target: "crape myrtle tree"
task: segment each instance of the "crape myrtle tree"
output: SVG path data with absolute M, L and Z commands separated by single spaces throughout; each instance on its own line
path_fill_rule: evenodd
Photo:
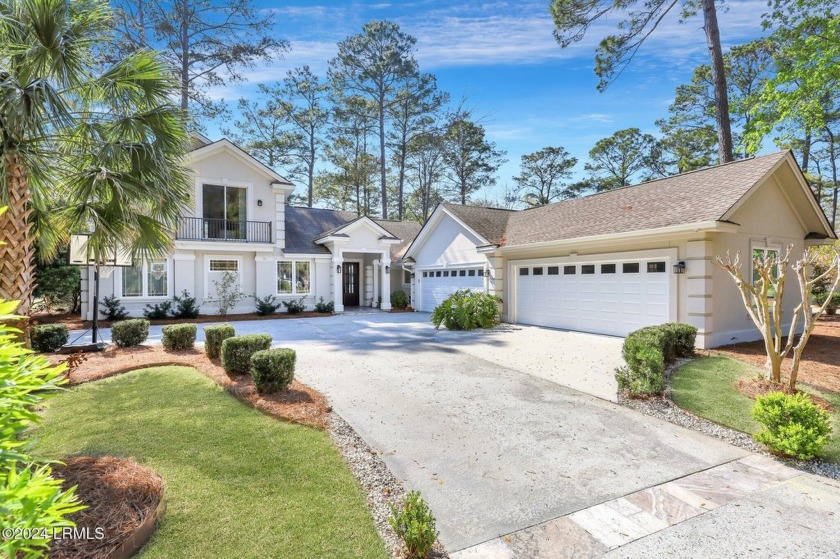
M 94 231 L 88 244 L 94 259 L 101 260 L 120 242 L 139 255 L 163 255 L 171 245 L 171 233 L 192 192 L 181 162 L 188 143 L 181 111 L 170 101 L 179 91 L 169 66 L 155 53 L 139 49 L 109 66 L 93 56 L 111 46 L 111 9 L 105 1 L 69 2 L 62 0 L 13 0 L 0 4 L 0 188 L 0 196 L 9 209 L 0 220 L 0 299 L 21 301 L 17 313 L 29 314 L 34 285 L 35 231 L 39 236 L 39 255 L 48 260 L 69 231 Z M 61 208 L 50 206 L 56 200 L 63 200 Z
M 598 89 L 602 91 L 618 78 L 645 42 L 668 15 L 676 18 L 675 12 L 679 12 L 680 20 L 689 20 L 702 13 L 703 23 L 710 60 L 711 75 L 714 86 L 715 113 L 719 158 L 720 162 L 733 161 L 733 145 L 731 129 L 729 101 L 715 0 L 551 0 L 550 10 L 556 26 L 554 34 L 561 47 L 565 48 L 582 40 L 592 25 L 615 14 L 619 14 L 618 32 L 604 38 L 596 49 L 595 72 L 599 80 Z

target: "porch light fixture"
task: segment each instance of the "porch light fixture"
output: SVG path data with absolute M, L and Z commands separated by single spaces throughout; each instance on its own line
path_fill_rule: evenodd
M 340 264 L 336 266 L 336 273 L 339 274 L 341 273 L 341 266 Z
M 686 265 L 684 261 L 680 261 L 674 265 L 673 268 L 673 273 L 676 274 L 684 274 L 686 271 Z
M 262 207 L 263 205 L 263 201 L 260 199 L 257 200 L 257 205 L 258 207 Z
M 485 277 L 490 277 L 490 270 L 488 269 L 484 269 L 482 274 L 484 278 Z
M 391 266 L 387 265 L 385 267 L 385 272 L 386 274 L 390 273 L 390 267 Z

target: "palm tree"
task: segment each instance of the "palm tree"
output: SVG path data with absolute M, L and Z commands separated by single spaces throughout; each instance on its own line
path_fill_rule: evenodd
M 58 242 L 78 230 L 94 231 L 89 243 L 92 257 L 99 260 L 118 243 L 132 248 L 135 256 L 158 256 L 170 249 L 175 222 L 192 195 L 187 173 L 180 163 L 188 145 L 183 115 L 171 100 L 177 98 L 178 87 L 170 68 L 152 51 L 137 52 L 106 68 L 98 56 L 110 47 L 110 7 L 102 0 L 5 0 L 0 6 L 0 204 L 10 207 L 0 223 L 0 279 L 0 299 L 23 301 L 17 313 L 28 314 L 34 285 L 33 261 L 37 236 L 41 254 L 48 258 Z

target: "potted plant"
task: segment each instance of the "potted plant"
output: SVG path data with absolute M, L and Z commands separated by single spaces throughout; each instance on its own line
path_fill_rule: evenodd
M 840 293 L 835 293 L 831 296 L 831 300 L 826 307 L 825 313 L 828 315 L 835 315 L 837 311 L 838 306 L 840 306 Z M 815 305 L 822 306 L 829 297 L 829 293 L 824 292 L 820 293 L 814 294 L 813 299 Z

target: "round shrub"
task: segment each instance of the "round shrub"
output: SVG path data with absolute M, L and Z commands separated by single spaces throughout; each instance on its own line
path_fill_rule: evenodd
M 287 389 L 293 380 L 296 358 L 296 351 L 287 347 L 258 351 L 251 356 L 251 371 L 258 393 L 263 394 L 268 394 Z
M 224 340 L 235 336 L 235 328 L 230 324 L 224 324 L 204 327 L 205 339 L 205 351 L 208 357 L 212 359 L 219 358 L 221 354 L 221 347 Z
M 136 346 L 147 340 L 149 331 L 150 324 L 148 320 L 144 319 L 130 319 L 114 323 L 111 328 L 111 337 L 113 343 L 122 348 Z
M 431 320 L 439 330 L 442 324 L 449 330 L 470 330 L 478 328 L 489 328 L 498 323 L 501 300 L 498 296 L 481 292 L 465 290 L 459 290 L 443 301 L 432 313 Z
M 250 372 L 251 368 L 251 358 L 253 354 L 259 351 L 269 349 L 272 342 L 272 337 L 267 334 L 249 334 L 251 335 L 236 336 L 226 339 L 222 342 L 221 349 L 221 360 L 222 366 L 229 375 L 246 374 Z
M 399 309 L 403 309 L 407 308 L 408 304 L 408 298 L 403 291 L 396 291 L 391 294 L 390 301 L 393 308 Z
M 417 491 L 412 491 L 406 495 L 401 504 L 400 509 L 390 504 L 391 512 L 388 522 L 398 537 L 403 541 L 405 548 L 405 557 L 412 559 L 419 559 L 429 557 L 437 537 L 436 521 L 428 506 Z
M 756 398 L 756 403 L 751 412 L 752 417 L 764 428 L 754 435 L 755 440 L 766 445 L 777 452 L 803 460 L 809 460 L 820 453 L 824 445 L 828 442 L 831 429 L 829 423 L 829 413 L 815 405 L 806 393 L 787 394 L 780 392 L 772 392 Z
M 162 344 L 166 350 L 183 350 L 193 348 L 197 332 L 197 328 L 195 324 L 177 324 L 165 326 L 162 329 L 163 336 Z
M 69 336 L 69 330 L 67 326 L 60 324 L 48 324 L 33 327 L 30 333 L 32 349 L 39 352 L 53 352 L 67 343 Z

